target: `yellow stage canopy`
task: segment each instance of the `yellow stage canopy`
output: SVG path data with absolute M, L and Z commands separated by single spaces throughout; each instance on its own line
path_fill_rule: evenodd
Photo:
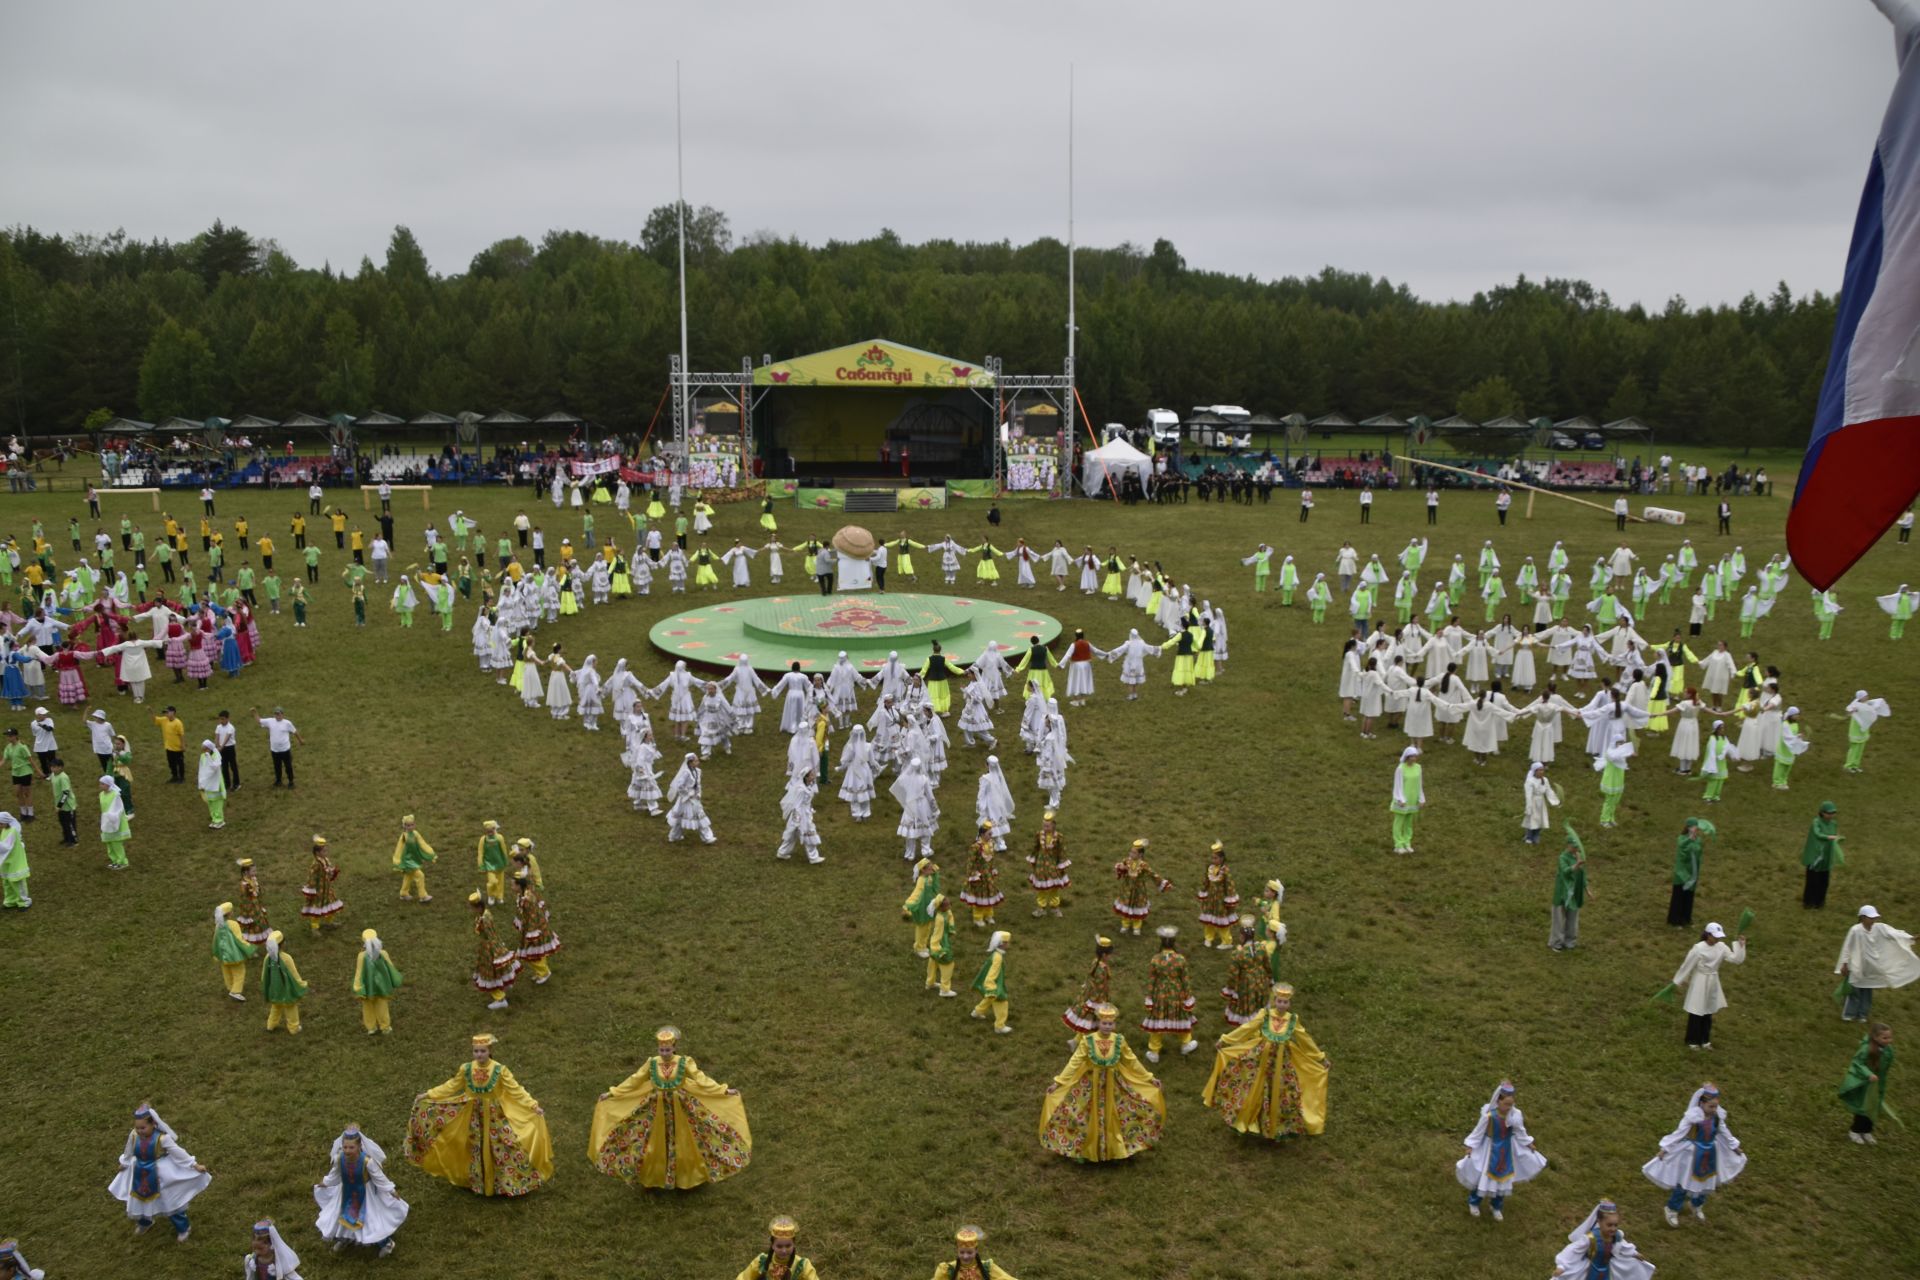
M 992 387 L 994 378 L 978 363 L 963 361 L 884 340 L 876 339 L 758 367 L 752 376 L 755 386 L 774 386 L 895 389 L 926 388 Z

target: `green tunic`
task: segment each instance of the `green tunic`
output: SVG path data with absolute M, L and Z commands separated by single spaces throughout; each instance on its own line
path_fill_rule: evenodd
M 482 838 L 480 847 L 481 869 L 491 872 L 505 871 L 509 865 L 504 841 L 501 837 L 489 835 Z
M 1876 1117 L 1884 1105 L 1886 1081 L 1895 1060 L 1894 1045 L 1882 1046 L 1877 1072 L 1870 1064 L 1868 1058 L 1871 1048 L 1870 1037 L 1863 1037 L 1837 1093 L 1844 1105 L 1857 1116 Z M 1873 1075 L 1880 1077 L 1877 1081 L 1868 1079 Z
M 1004 974 L 1004 953 L 994 951 L 986 958 L 971 985 L 972 989 L 993 1000 L 1003 1000 L 1007 998 Z
M 1672 884 L 1689 891 L 1696 888 L 1701 868 L 1704 841 L 1696 837 L 1691 837 L 1683 834 L 1677 839 Z
M 267 1002 L 276 1004 L 293 1003 L 304 997 L 308 990 L 307 985 L 294 979 L 280 959 L 269 957 L 262 966 L 262 995 Z
M 1837 820 L 1823 816 L 1814 819 L 1803 848 L 1801 863 L 1806 869 L 1816 871 L 1829 871 L 1844 866 L 1844 858 L 1840 850 Z
M 359 974 L 353 986 L 353 995 L 360 998 L 387 998 L 402 985 L 403 976 L 392 963 L 383 949 L 376 960 L 368 963 L 363 953 L 359 966 Z
M 437 857 L 425 849 L 417 831 L 407 831 L 402 834 L 398 866 L 402 871 L 411 872 L 422 870 Z
M 1569 848 L 1560 853 L 1553 892 L 1553 905 L 1568 910 L 1578 910 L 1584 906 L 1586 894 L 1586 875 L 1584 864 L 1576 850 Z
M 256 948 L 236 935 L 223 924 L 215 930 L 212 951 L 214 958 L 222 964 L 242 963 L 256 954 Z

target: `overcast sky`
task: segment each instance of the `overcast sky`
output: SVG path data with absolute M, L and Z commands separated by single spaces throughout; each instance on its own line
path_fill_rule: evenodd
M 1324 265 L 1387 276 L 1431 298 L 1462 297 L 1520 274 L 1586 278 L 1620 301 L 1731 301 L 1785 279 L 1798 291 L 1835 289 L 1873 140 L 1895 72 L 1890 27 L 1867 0 L 1534 0 L 1017 3 L 435 3 L 215 4 L 68 1 L 4 6 L 0 28 L 0 222 L 183 240 L 218 218 L 272 238 L 303 265 L 380 260 L 393 224 L 410 225 L 439 272 L 459 272 L 489 242 L 559 227 L 634 240 L 649 209 L 674 198 L 674 59 L 684 62 L 687 199 L 726 210 L 738 236 L 764 230 L 817 242 L 893 229 L 906 239 L 1027 240 L 1066 233 L 1067 62 L 1077 64 L 1076 221 L 1082 245 L 1171 239 L 1192 265 L 1261 277 L 1316 273 Z

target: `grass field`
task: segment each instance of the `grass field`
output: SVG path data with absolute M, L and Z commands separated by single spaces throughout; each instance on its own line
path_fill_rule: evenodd
M 1002 534 L 1152 555 L 1229 613 L 1233 656 L 1217 686 L 1175 701 L 1157 663 L 1147 699 L 1129 705 L 1104 665 L 1094 706 L 1069 713 L 1076 759 L 1060 819 L 1075 863 L 1066 920 L 1035 920 L 1011 893 L 1013 1036 L 994 1037 L 957 1001 L 928 1000 L 897 907 L 907 888 L 889 800 L 857 828 L 838 799 L 819 804 L 827 866 L 774 861 L 782 745 L 766 727 L 707 773 L 718 846 L 665 845 L 663 823 L 629 810 L 617 736 L 530 711 L 474 668 L 463 607 L 453 633 L 400 629 L 376 593 L 368 629 L 354 629 L 330 538 L 311 628 L 264 616 L 261 662 L 204 694 L 161 681 L 143 712 L 177 700 L 197 742 L 219 709 L 284 704 L 306 738 L 297 792 L 271 791 L 263 731 L 242 732 L 245 782 L 215 833 L 191 788 L 167 786 L 157 730 L 123 698 L 100 699 L 137 745 L 134 871 L 110 876 L 84 810 L 82 848 L 61 850 L 51 818 L 29 827 L 35 908 L 0 915 L 10 1167 L 0 1221 L 53 1276 L 202 1277 L 228 1274 L 258 1215 L 276 1216 L 314 1279 L 367 1273 L 404 1280 L 475 1268 L 520 1276 L 732 1277 L 763 1245 L 768 1217 L 792 1212 L 824 1277 L 925 1277 L 949 1251 L 953 1226 L 982 1223 L 996 1259 L 1020 1277 L 1537 1276 L 1598 1196 L 1620 1198 L 1629 1234 L 1667 1276 L 1806 1277 L 1915 1274 L 1919 1136 L 1885 1124 L 1879 1148 L 1852 1146 L 1833 1090 L 1860 1036 L 1827 997 L 1851 909 L 1872 900 L 1896 926 L 1920 928 L 1920 888 L 1904 795 L 1920 712 L 1920 647 L 1891 644 L 1871 597 L 1920 574 L 1920 553 L 1886 541 L 1838 589 L 1847 611 L 1823 646 L 1798 581 L 1749 645 L 1780 666 L 1814 743 L 1785 795 L 1736 773 L 1707 854 L 1698 921 L 1758 913 L 1709 1057 L 1685 1050 L 1680 1012 L 1649 1002 L 1693 939 L 1663 924 L 1673 840 L 1700 787 L 1665 770 L 1664 741 L 1635 762 L 1618 831 L 1599 831 L 1597 780 L 1574 749 L 1554 771 L 1593 859 L 1580 951 L 1545 950 L 1553 847 L 1519 843 L 1524 737 L 1488 769 L 1473 768 L 1458 747 L 1431 750 L 1418 855 L 1389 853 L 1387 798 L 1399 740 L 1358 741 L 1334 696 L 1342 628 L 1253 593 L 1239 559 L 1263 539 L 1296 556 L 1309 580 L 1345 537 L 1386 559 L 1424 526 L 1416 495 L 1383 496 L 1367 530 L 1337 493 L 1304 528 L 1284 493 L 1268 508 L 1008 502 Z M 1296 1010 L 1335 1063 L 1327 1134 L 1286 1147 L 1237 1137 L 1198 1102 L 1211 1051 L 1161 1063 L 1171 1113 L 1163 1146 L 1119 1167 L 1077 1166 L 1042 1153 L 1034 1134 L 1042 1089 L 1068 1056 L 1060 1016 L 1110 915 L 1107 866 L 1140 834 L 1175 885 L 1153 920 L 1182 924 L 1210 1046 L 1225 960 L 1200 947 L 1190 897 L 1210 840 L 1225 839 L 1242 892 L 1283 877 Z M 743 1089 L 757 1140 L 751 1168 L 718 1188 L 644 1195 L 591 1170 L 584 1153 L 593 1098 L 637 1067 L 669 1020 L 710 1075 Z M 545 1105 L 559 1153 L 555 1182 L 523 1201 L 488 1201 L 428 1180 L 399 1159 L 410 1098 L 449 1076 L 481 1028 L 501 1034 L 497 1054 Z M 554 981 L 490 1015 L 466 982 L 471 851 L 483 818 L 538 840 L 561 951 Z M 209 950 L 210 908 L 233 893 L 236 855 L 259 862 L 271 911 L 312 988 L 299 1038 L 264 1033 L 264 1005 L 225 1000 Z M 310 1225 L 329 1140 L 350 1120 L 382 1142 L 412 1214 L 392 1260 L 327 1255 Z M 1699 1224 L 1669 1231 L 1640 1168 L 1705 1077 L 1717 1080 L 1753 1163 Z M 149 1097 L 214 1175 L 184 1248 L 160 1230 L 137 1240 L 106 1191 L 134 1103 Z M 1504 1225 L 1468 1219 L 1450 1169 L 1480 1104 L 1509 1075 L 1551 1169 L 1512 1199 Z M 1577 569 L 1615 541 L 1610 519 L 1553 502 L 1499 530 L 1488 497 L 1447 496 L 1430 565 L 1492 538 L 1508 568 L 1564 538 Z M 654 594 L 540 632 L 660 678 L 645 630 L 686 600 Z M 367 1039 L 348 991 L 357 932 L 377 925 L 406 976 L 391 1038 Z M 1798 907 L 1798 850 L 1814 808 L 1839 801 L 1849 857 L 1825 913 Z M 342 857 L 346 928 L 313 941 L 294 925 L 308 837 L 318 831 Z M 404 812 L 441 852 L 431 906 L 400 905 L 387 863 Z M 982 757 L 955 736 L 936 853 L 958 868 Z M 1842 773 L 1842 708 L 1860 684 L 1893 701 L 1859 778 Z M 1140 620 L 1130 608 L 1042 590 L 1036 604 L 1109 646 Z M 579 526 L 524 491 L 457 494 L 494 538 L 523 503 L 556 534 Z M 1735 529 L 1753 567 L 1782 546 L 1785 498 L 1738 502 Z M 22 538 L 40 515 L 61 553 L 76 494 L 8 497 L 0 530 Z M 1002 756 L 1019 805 L 1015 848 L 1034 831 L 1042 801 L 1002 709 Z M 1687 532 L 1711 555 L 1710 501 L 1686 500 L 1691 528 L 1636 527 L 1633 543 L 1654 563 Z M 983 507 L 879 520 L 876 531 L 979 536 Z M 220 499 L 289 551 L 292 495 Z M 1139 1014 L 1151 935 L 1116 952 L 1116 994 L 1132 1026 Z M 87 805 L 91 762 L 77 715 L 58 712 L 63 744 Z M 785 541 L 831 532 L 840 518 L 785 510 Z M 1877 1012 L 1911 1043 L 1911 990 L 1885 995 Z M 722 511 L 715 546 L 752 529 L 758 508 Z M 398 505 L 405 561 L 417 555 L 418 500 Z M 956 974 L 972 977 L 985 936 L 965 928 Z M 1685 622 L 1679 600 L 1648 615 L 1649 637 Z M 1906 1068 L 1891 1082 L 1894 1105 L 1920 1111 Z

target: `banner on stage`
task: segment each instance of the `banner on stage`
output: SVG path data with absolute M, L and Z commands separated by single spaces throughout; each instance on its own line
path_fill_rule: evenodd
M 884 340 L 877 339 L 757 367 L 752 375 L 755 386 L 826 387 L 883 389 L 991 387 L 994 379 L 979 362 L 963 361 Z

